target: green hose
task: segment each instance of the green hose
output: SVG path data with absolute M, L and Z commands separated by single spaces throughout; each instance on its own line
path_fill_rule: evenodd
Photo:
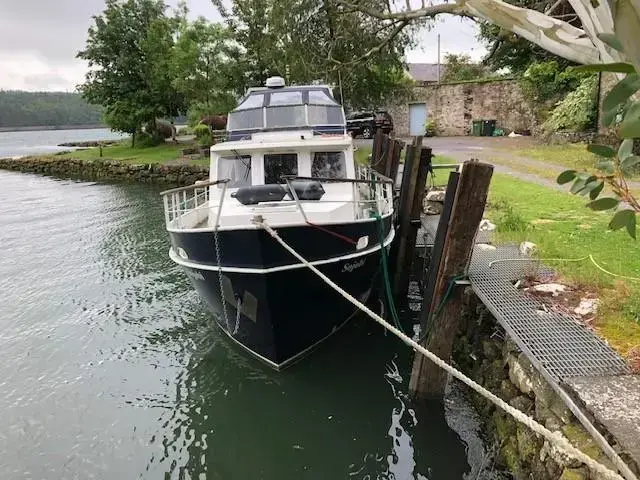
M 381 262 L 383 275 L 382 280 L 384 284 L 384 288 L 390 313 L 394 323 L 397 328 L 404 333 L 404 330 L 401 324 L 397 311 L 395 307 L 389 275 L 387 253 L 384 244 L 384 225 L 381 217 L 377 212 L 373 215 L 377 219 L 379 227 L 380 242 L 381 248 Z

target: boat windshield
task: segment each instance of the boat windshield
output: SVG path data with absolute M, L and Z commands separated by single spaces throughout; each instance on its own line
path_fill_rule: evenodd
M 279 184 L 284 182 L 282 178 L 285 175 L 297 175 L 298 171 L 297 154 L 293 153 L 283 153 L 279 154 L 264 154 L 264 169 L 265 175 L 264 184 Z
M 345 122 L 342 108 L 325 89 L 309 90 L 284 90 L 251 92 L 229 116 L 227 129 L 231 131 L 242 130 L 287 128 L 295 127 L 332 126 L 343 126 Z

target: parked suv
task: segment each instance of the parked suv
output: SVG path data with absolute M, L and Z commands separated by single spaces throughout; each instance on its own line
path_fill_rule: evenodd
M 393 129 L 393 121 L 391 115 L 385 110 L 378 109 L 374 111 L 357 111 L 347 114 L 346 121 L 347 132 L 353 136 L 351 137 L 361 136 L 364 138 L 372 138 L 377 130 L 380 129 L 386 134 L 390 133 Z

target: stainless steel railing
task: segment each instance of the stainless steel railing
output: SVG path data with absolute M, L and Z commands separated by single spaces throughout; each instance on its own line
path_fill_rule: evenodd
M 190 228 L 196 227 L 205 221 L 209 223 L 209 215 L 212 210 L 216 209 L 215 226 L 219 225 L 220 214 L 225 197 L 226 189 L 230 179 L 223 179 L 214 181 L 201 181 L 191 185 L 167 190 L 160 193 L 163 199 L 166 227 L 175 229 Z M 209 187 L 221 184 L 223 185 L 219 203 L 216 205 L 210 205 Z
M 288 176 L 282 177 L 288 185 L 292 198 L 292 202 L 300 212 L 306 223 L 309 221 L 303 207 L 305 203 L 328 203 L 353 204 L 353 210 L 354 220 L 370 218 L 374 214 L 387 215 L 393 211 L 393 182 L 388 178 L 371 169 L 364 167 L 359 167 L 356 172 L 356 179 Z M 166 190 L 160 193 L 163 199 L 166 228 L 174 230 L 212 227 L 217 228 L 220 224 L 220 217 L 227 190 L 229 179 L 222 180 L 197 182 L 193 185 Z M 307 180 L 318 181 L 322 183 L 350 183 L 352 187 L 353 200 L 336 199 L 304 200 L 299 200 L 291 183 L 296 180 Z M 210 195 L 210 186 L 223 185 L 219 195 L 215 195 L 215 201 Z M 273 201 L 252 207 L 271 207 Z

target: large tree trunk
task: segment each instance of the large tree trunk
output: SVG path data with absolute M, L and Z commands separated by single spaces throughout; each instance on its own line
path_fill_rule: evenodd
M 132 133 L 131 140 L 132 140 L 131 145 L 132 148 L 135 148 L 136 133 L 136 129 L 134 129 Z

